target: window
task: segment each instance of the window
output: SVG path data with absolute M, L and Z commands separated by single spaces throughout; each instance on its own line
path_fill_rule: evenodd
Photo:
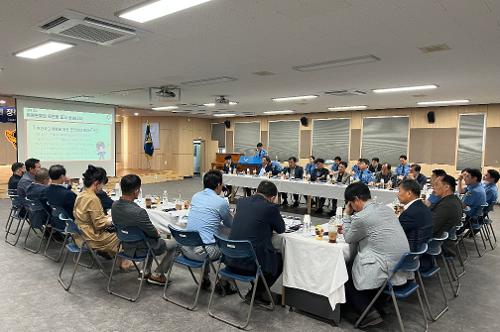
M 271 159 L 275 159 L 277 157 L 279 161 L 284 161 L 293 156 L 298 158 L 299 136 L 300 121 L 269 121 L 269 141 L 268 152 Z
M 329 119 L 327 120 L 313 120 L 312 142 L 312 154 L 317 158 L 332 159 L 336 156 L 340 156 L 342 160 L 348 160 L 349 148 L 349 141 L 350 119 Z
M 235 152 L 242 153 L 246 155 L 254 155 L 257 143 L 261 142 L 260 141 L 260 122 L 247 122 L 245 123 L 235 123 L 234 149 Z
M 461 114 L 459 122 L 458 140 L 457 161 L 456 165 L 457 171 L 468 167 L 481 169 L 483 157 L 483 143 L 485 123 L 485 114 Z
M 402 117 L 389 117 L 363 118 L 362 142 L 361 157 L 368 159 L 375 157 L 379 158 L 381 162 L 388 162 L 394 165 L 399 164 L 399 155 L 408 153 L 408 138 L 409 118 L 406 116 Z

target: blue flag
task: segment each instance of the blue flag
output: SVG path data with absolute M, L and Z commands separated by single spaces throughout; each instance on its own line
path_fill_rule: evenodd
M 154 147 L 151 133 L 150 124 L 148 121 L 146 128 L 144 146 L 144 151 L 147 157 L 150 158 L 153 156 L 154 151 Z

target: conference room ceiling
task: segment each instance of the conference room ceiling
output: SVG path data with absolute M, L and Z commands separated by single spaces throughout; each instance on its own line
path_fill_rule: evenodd
M 369 109 L 415 107 L 418 101 L 461 99 L 470 99 L 471 104 L 498 103 L 500 96 L 500 0 L 383 0 L 377 1 L 355 0 L 216 0 L 144 24 L 140 24 L 115 17 L 116 12 L 141 2 L 130 0 L 96 0 L 6 1 L 0 2 L 0 77 L 0 93 L 77 100 L 141 108 L 183 103 L 179 110 L 194 110 L 197 116 L 209 116 L 218 108 L 199 105 L 213 102 L 216 95 L 224 95 L 240 104 L 225 107 L 224 113 L 233 112 L 259 115 L 266 111 L 293 110 L 299 113 L 328 112 L 328 107 L 359 105 L 368 105 Z M 14 53 L 53 38 L 35 29 L 41 22 L 62 13 L 67 8 L 95 17 L 129 25 L 146 31 L 139 40 L 127 41 L 110 46 L 102 46 L 69 39 L 77 47 L 37 60 L 28 60 L 15 57 Z M 291 67 L 360 56 L 373 55 L 381 61 L 307 72 L 297 71 Z M 149 99 L 148 87 L 175 85 L 181 87 L 181 98 L 179 102 L 161 103 Z M 438 89 L 416 92 L 375 95 L 370 89 L 437 83 Z M 180 83 L 222 76 L 232 77 L 238 80 L 209 85 L 191 86 Z M 277 103 L 270 98 L 311 94 L 320 95 L 316 99 L 305 102 Z M 325 91 L 352 89 L 364 91 L 366 95 L 340 96 L 324 95 Z M 421 48 L 436 45 L 439 51 L 426 53 Z M 162 111 L 143 114 L 172 114 Z

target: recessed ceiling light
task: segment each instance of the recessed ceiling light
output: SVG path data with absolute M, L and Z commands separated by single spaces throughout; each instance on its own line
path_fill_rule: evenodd
M 387 88 L 373 89 L 372 91 L 375 93 L 386 93 L 401 92 L 416 91 L 434 89 L 438 88 L 438 86 L 434 84 L 429 84 L 431 85 L 410 86 L 401 87 Z
M 214 117 L 232 117 L 237 115 L 233 113 L 220 113 L 218 114 L 213 114 Z
M 140 113 L 136 112 L 135 111 L 134 116 L 139 116 L 139 114 Z
M 381 59 L 373 55 L 366 55 L 362 56 L 341 59 L 311 64 L 297 66 L 291 67 L 295 70 L 304 72 L 320 70 L 332 68 L 352 65 L 369 63 L 379 61 Z
M 275 111 L 268 111 L 262 112 L 265 114 L 271 115 L 286 114 L 290 114 L 295 112 L 292 110 L 277 110 Z
M 4 100 L 0 100 L 0 104 L 6 104 L 6 101 Z
M 465 104 L 470 102 L 470 100 L 466 99 L 460 99 L 458 100 L 451 100 L 433 101 L 429 101 L 417 102 L 418 105 L 423 106 L 440 105 L 459 104 Z
M 345 106 L 333 107 L 327 108 L 331 111 L 341 111 L 358 110 L 364 110 L 368 108 L 368 106 L 364 105 L 360 105 L 358 106 Z
M 42 57 L 56 53 L 73 47 L 75 45 L 66 43 L 51 41 L 49 41 L 44 43 L 30 48 L 26 50 L 15 53 L 14 55 L 18 57 L 32 59 L 38 59 Z
M 157 1 L 147 1 L 115 14 L 118 17 L 130 20 L 140 23 L 144 23 L 173 13 L 211 1 L 212 0 L 161 0 Z
M 204 106 L 209 107 L 215 107 L 215 103 L 207 103 L 203 104 Z
M 318 97 L 317 95 L 305 95 L 303 96 L 298 96 L 286 97 L 282 97 L 272 98 L 273 101 L 278 102 L 296 101 L 305 100 L 309 100 L 314 99 Z
M 169 110 L 173 110 L 178 109 L 178 106 L 164 106 L 162 107 L 156 107 L 152 108 L 152 110 L 159 111 Z

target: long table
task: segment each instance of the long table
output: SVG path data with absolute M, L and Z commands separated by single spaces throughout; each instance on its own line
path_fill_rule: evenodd
M 300 180 L 285 180 L 277 178 L 270 178 L 254 176 L 223 174 L 223 180 L 224 184 L 236 187 L 233 193 L 236 193 L 238 187 L 251 188 L 256 189 L 262 180 L 268 180 L 274 183 L 277 187 L 279 192 L 287 193 L 300 194 L 308 197 L 308 213 L 310 213 L 310 197 L 322 197 L 343 200 L 346 185 L 325 183 L 312 182 Z M 388 204 L 394 201 L 397 191 L 393 190 L 374 188 L 370 188 L 372 198 L 381 203 Z

